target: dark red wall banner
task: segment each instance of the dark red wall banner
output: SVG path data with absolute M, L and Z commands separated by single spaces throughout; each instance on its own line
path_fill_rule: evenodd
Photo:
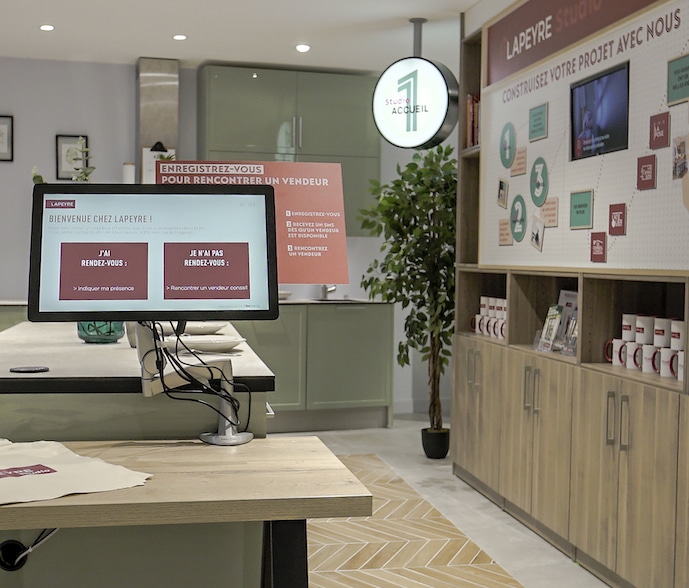
M 492 84 L 570 46 L 658 1 L 656 0 L 530 0 L 487 28 L 487 86 Z

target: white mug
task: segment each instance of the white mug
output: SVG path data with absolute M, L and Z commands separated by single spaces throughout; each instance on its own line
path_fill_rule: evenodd
M 604 351 L 606 360 L 614 366 L 625 366 L 626 364 L 627 342 L 620 338 L 616 338 L 606 342 Z
M 506 319 L 502 318 L 498 319 L 497 334 L 498 339 L 503 340 L 505 339 L 506 323 Z
M 484 316 L 483 319 L 481 326 L 481 334 L 485 336 L 489 336 L 490 334 L 490 328 L 492 327 L 491 320 L 492 317 Z
M 622 332 L 621 336 L 623 340 L 628 341 L 636 341 L 636 324 L 637 314 L 622 314 Z
M 495 331 L 495 323 L 496 323 L 498 319 L 494 317 L 489 317 L 487 320 L 487 326 L 486 328 L 487 332 L 486 334 L 491 337 L 495 338 L 498 336 L 497 335 Z
M 684 379 L 685 352 L 684 350 L 683 350 L 677 352 L 677 367 L 676 372 L 678 381 L 682 382 Z
M 685 327 L 685 323 L 683 320 L 673 319 L 671 322 L 671 340 L 670 347 L 675 350 L 684 350 Z
M 671 336 L 671 318 L 656 317 L 654 320 L 654 333 L 653 344 L 657 347 L 662 348 L 670 346 Z
M 488 316 L 491 317 L 496 317 L 496 298 L 494 297 L 489 297 L 488 302 Z
M 483 324 L 487 317 L 481 314 L 477 314 L 472 317 L 470 323 L 471 329 L 477 334 L 482 334 Z
M 677 358 L 677 351 L 674 350 L 668 347 L 664 347 L 660 349 L 660 359 L 659 374 L 661 377 L 672 378 L 676 378 L 677 374 L 676 370 Z
M 625 365 L 627 369 L 640 370 L 642 367 L 642 361 L 643 345 L 635 342 L 636 341 L 627 342 L 626 355 L 626 361 Z
M 643 344 L 642 351 L 642 372 L 649 374 L 657 373 L 656 367 L 658 363 L 658 348 L 652 344 Z
M 496 317 L 500 319 L 506 319 L 506 299 L 502 298 L 496 298 Z
M 488 316 L 488 308 L 489 300 L 487 296 L 481 296 L 480 299 L 480 311 L 479 311 L 481 315 Z
M 646 315 L 637 315 L 636 324 L 636 335 L 635 339 L 637 343 L 646 344 L 653 344 L 654 332 L 653 332 L 655 320 L 655 317 Z

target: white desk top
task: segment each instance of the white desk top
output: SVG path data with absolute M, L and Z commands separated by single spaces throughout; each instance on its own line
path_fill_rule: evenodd
M 234 447 L 209 446 L 197 441 L 133 441 L 73 442 L 64 444 L 78 454 L 101 458 L 108 462 L 154 474 L 143 486 L 108 492 L 73 495 L 51 500 L 0 507 L 0 530 L 7 530 L 233 522 L 362 516 L 369 516 L 372 511 L 372 496 L 363 484 L 315 437 L 280 437 L 254 440 L 245 445 Z

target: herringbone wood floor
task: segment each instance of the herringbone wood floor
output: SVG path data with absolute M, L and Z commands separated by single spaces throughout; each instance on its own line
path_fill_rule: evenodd
M 373 495 L 373 516 L 364 518 L 315 520 L 308 522 L 310 588 L 517 588 L 522 586 L 508 574 L 487 554 L 445 518 L 375 455 L 340 456 L 341 461 L 366 485 Z

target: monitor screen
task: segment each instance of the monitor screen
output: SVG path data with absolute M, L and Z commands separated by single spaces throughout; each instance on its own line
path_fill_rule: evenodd
M 571 85 L 571 159 L 576 160 L 628 148 L 629 86 L 629 61 Z
M 272 186 L 187 186 L 73 183 L 69 184 L 36 184 L 33 192 L 28 313 L 29 321 L 154 320 L 208 320 L 275 319 L 278 315 L 278 299 L 274 194 Z

